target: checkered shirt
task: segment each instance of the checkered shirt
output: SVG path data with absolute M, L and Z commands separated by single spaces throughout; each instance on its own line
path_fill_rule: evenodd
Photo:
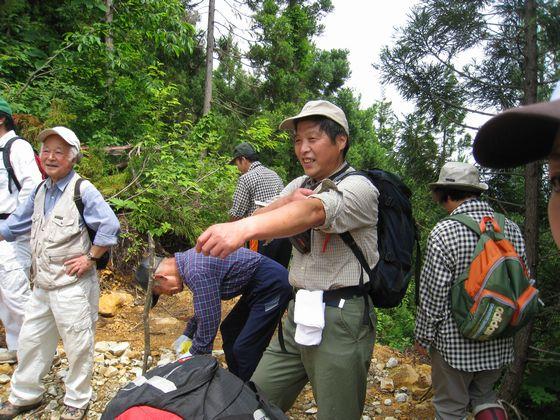
M 250 281 L 261 260 L 262 256 L 245 248 L 241 248 L 224 259 L 206 256 L 191 249 L 185 252 L 175 254 L 176 261 L 181 277 L 186 285 L 193 293 L 194 316 L 187 325 L 183 334 L 194 339 L 190 350 L 191 354 L 206 354 L 211 353 L 215 337 L 217 333 L 221 318 L 221 300 L 227 300 L 242 294 L 246 286 Z
M 272 170 L 262 165 L 259 161 L 255 161 L 250 166 L 248 171 L 239 177 L 237 185 L 233 197 L 233 205 L 229 212 L 230 215 L 237 218 L 242 218 L 250 216 L 257 208 L 255 200 L 266 202 L 271 201 L 278 196 L 284 187 L 281 178 Z
M 363 282 L 367 283 L 369 278 L 350 248 L 344 243 L 339 234 L 348 231 L 359 246 L 371 268 L 375 267 L 379 259 L 379 253 L 377 247 L 378 189 L 364 176 L 355 175 L 346 177 L 336 184 L 328 178 L 323 180 L 315 187 L 314 192 L 308 199 L 315 198 L 322 201 L 326 216 L 323 224 L 311 230 L 311 249 L 309 253 L 303 254 L 293 248 L 288 280 L 294 287 L 310 290 L 330 290 L 359 285 L 360 276 L 363 275 Z M 304 184 L 308 177 L 301 176 L 289 183 L 280 196 L 288 195 Z M 355 171 L 351 166 L 345 172 Z M 340 166 L 334 173 L 339 172 L 344 166 Z
M 475 372 L 500 368 L 513 360 L 513 338 L 501 338 L 484 342 L 469 340 L 461 335 L 452 316 L 450 292 L 452 284 L 470 265 L 472 254 L 478 241 L 478 235 L 457 221 L 449 220 L 441 220 L 432 230 L 429 237 L 420 282 L 420 300 L 418 308 L 415 332 L 416 340 L 425 347 L 434 346 L 448 364 L 457 369 L 469 372 Z M 450 214 L 467 214 L 479 222 L 485 216 L 493 216 L 494 211 L 488 204 L 477 199 L 466 200 Z M 526 261 L 524 240 L 518 226 L 507 218 L 505 224 L 505 236 L 511 241 L 519 255 Z

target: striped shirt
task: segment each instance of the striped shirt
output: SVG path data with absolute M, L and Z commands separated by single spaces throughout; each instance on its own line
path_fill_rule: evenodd
M 513 360 L 513 338 L 501 338 L 484 342 L 470 340 L 462 336 L 457 327 L 451 311 L 450 291 L 452 283 L 470 266 L 472 254 L 478 241 L 478 235 L 459 222 L 451 220 L 442 220 L 432 230 L 429 237 L 420 280 L 420 298 L 417 314 L 415 334 L 417 341 L 425 347 L 434 346 L 448 364 L 457 369 L 470 372 L 475 372 L 500 368 Z M 451 214 L 467 214 L 479 222 L 485 216 L 493 216 L 494 211 L 488 204 L 477 199 L 462 202 Z M 507 218 L 504 226 L 506 237 L 511 241 L 519 255 L 526 261 L 524 240 L 518 226 Z
M 192 291 L 193 297 L 194 315 L 187 325 L 184 335 L 193 339 L 192 346 L 190 350 L 191 354 L 206 354 L 212 352 L 213 342 L 218 330 L 221 318 L 221 300 L 227 300 L 242 294 L 246 286 L 250 282 L 257 267 L 263 257 L 259 254 L 242 247 L 224 259 L 206 256 L 191 249 L 185 252 L 175 254 L 176 261 L 180 275 L 187 287 Z
M 233 205 L 229 212 L 230 215 L 236 218 L 242 218 L 250 216 L 257 208 L 255 201 L 269 202 L 276 198 L 282 190 L 284 186 L 282 181 L 278 175 L 272 170 L 262 165 L 259 161 L 255 161 L 250 166 L 248 171 L 239 177 L 233 199 Z
M 360 248 L 372 268 L 377 264 L 379 257 L 377 242 L 378 191 L 369 180 L 362 176 L 356 175 L 346 177 L 336 184 L 331 179 L 325 179 L 314 189 L 315 193 L 308 197 L 322 200 L 326 216 L 324 224 L 311 230 L 311 252 L 303 254 L 293 248 L 292 261 L 290 267 L 290 283 L 295 287 L 310 290 L 328 290 L 359 285 L 361 273 L 365 284 L 370 279 L 351 250 L 337 234 L 349 231 Z M 281 196 L 289 195 L 303 184 L 308 177 L 302 176 L 290 182 L 282 192 Z M 333 174 L 343 169 L 342 164 Z M 349 166 L 346 172 L 355 171 Z

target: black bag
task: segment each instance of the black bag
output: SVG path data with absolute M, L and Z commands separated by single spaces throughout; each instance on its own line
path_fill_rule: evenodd
M 233 374 L 218 366 L 217 360 L 208 356 L 200 355 L 179 360 L 150 370 L 145 375 L 125 385 L 107 405 L 101 419 L 105 420 L 114 419 L 134 406 L 150 406 L 176 415 L 188 420 L 224 419 L 252 420 L 257 419 L 288 420 L 280 409 L 268 403 L 250 382 L 245 383 Z
M 0 150 L 3 154 L 3 163 L 8 175 L 8 189 L 11 194 L 12 190 L 10 180 L 13 182 L 19 192 L 22 189 L 21 184 L 17 178 L 15 172 L 11 163 L 10 156 L 12 144 L 17 140 L 27 141 L 19 136 L 17 136 L 8 140 L 4 146 Z M 46 174 L 42 166 L 40 159 L 35 150 L 33 150 L 35 158 L 35 161 L 42 176 L 42 179 L 46 179 Z
M 378 241 L 379 261 L 372 271 L 361 250 L 348 231 L 339 235 L 350 248 L 370 278 L 368 290 L 374 306 L 380 308 L 390 308 L 398 306 L 404 297 L 412 276 L 412 259 L 415 243 L 417 252 L 416 259 L 416 284 L 418 284 L 420 265 L 420 251 L 418 231 L 413 217 L 410 199 L 411 191 L 396 175 L 379 169 L 373 169 L 346 173 L 338 181 L 352 175 L 358 175 L 365 176 L 379 190 L 378 223 L 377 227 Z M 363 278 L 361 277 L 359 286 L 363 287 Z M 418 301 L 418 287 L 416 287 L 416 301 Z
M 84 178 L 79 178 L 75 184 L 74 193 L 74 201 L 80 215 L 84 221 L 88 232 L 88 235 L 92 243 L 92 245 L 96 234 L 96 231 L 91 228 L 85 221 L 84 214 L 84 206 L 81 195 L 80 190 L 80 186 Z M 110 249 L 108 249 L 96 262 L 97 269 L 102 269 L 106 268 L 110 259 Z

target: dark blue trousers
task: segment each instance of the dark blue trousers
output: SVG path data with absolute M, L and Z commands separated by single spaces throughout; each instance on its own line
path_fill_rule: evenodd
M 278 263 L 264 256 L 238 302 L 223 321 L 220 328 L 225 356 L 229 370 L 244 381 L 249 380 L 269 343 L 280 320 L 292 296 L 292 288 L 288 281 L 288 271 Z

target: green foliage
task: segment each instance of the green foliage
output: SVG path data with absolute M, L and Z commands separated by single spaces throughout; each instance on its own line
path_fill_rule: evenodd
M 376 310 L 377 319 L 376 330 L 376 341 L 382 344 L 401 350 L 407 349 L 413 345 L 414 339 L 414 329 L 415 323 L 413 303 L 414 299 L 414 285 L 411 284 L 403 301 L 398 307 L 390 309 L 380 309 Z

